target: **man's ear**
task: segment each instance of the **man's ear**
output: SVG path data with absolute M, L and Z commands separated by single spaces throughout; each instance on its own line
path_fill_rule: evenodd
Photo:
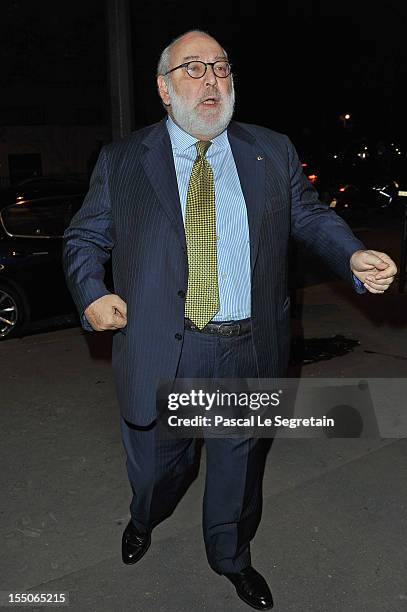
M 168 92 L 167 86 L 163 75 L 158 75 L 157 79 L 157 83 L 159 94 L 162 100 L 163 104 L 167 106 L 170 105 L 170 98 Z

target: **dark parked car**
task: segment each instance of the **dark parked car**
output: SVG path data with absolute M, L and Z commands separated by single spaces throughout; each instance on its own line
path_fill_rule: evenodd
M 86 193 L 88 185 L 86 181 L 73 177 L 65 177 L 54 176 L 50 177 L 34 177 L 23 181 L 6 189 L 0 190 L 0 209 L 1 209 L 11 204 L 45 197 L 65 195 L 81 195 Z
M 68 225 L 73 215 L 81 206 L 84 194 L 55 195 L 30 199 L 24 199 L 2 208 L 0 212 L 0 339 L 7 338 L 21 334 L 30 321 L 67 313 L 73 313 L 75 309 L 64 280 L 61 257 L 63 232 Z
M 372 176 L 370 179 L 365 181 L 356 179 L 352 182 L 339 182 L 336 187 L 332 187 L 329 197 L 326 201 L 334 208 L 337 213 L 343 217 L 350 223 L 357 223 L 368 224 L 373 221 L 377 223 L 381 221 L 389 220 L 400 217 L 401 213 L 400 203 L 397 198 L 399 184 L 390 177 L 384 177 L 377 179 Z
M 308 154 L 302 155 L 304 171 L 319 192 L 320 199 L 332 207 L 351 224 L 380 223 L 380 219 L 387 220 L 398 218 L 401 213 L 400 203 L 396 195 L 400 184 L 404 184 L 406 155 L 401 147 L 393 143 L 377 142 L 370 142 L 366 139 L 358 139 L 334 153 L 328 153 L 315 160 Z

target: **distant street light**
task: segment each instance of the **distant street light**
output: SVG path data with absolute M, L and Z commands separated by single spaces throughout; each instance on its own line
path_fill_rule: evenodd
M 351 117 L 352 116 L 348 113 L 344 113 L 340 115 L 339 118 L 343 126 L 344 127 L 346 128 L 348 124 L 347 122 L 350 121 Z

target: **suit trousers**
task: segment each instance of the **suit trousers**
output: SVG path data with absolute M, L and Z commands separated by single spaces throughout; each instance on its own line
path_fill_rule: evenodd
M 243 436 L 237 437 L 205 437 L 206 459 L 206 474 L 203 504 L 203 532 L 208 562 L 216 573 L 238 572 L 251 564 L 250 551 L 250 541 L 254 536 L 261 518 L 264 451 L 260 440 Z M 144 532 L 151 529 L 171 514 L 193 479 L 196 468 L 196 453 L 200 439 L 163 439 L 156 434 L 157 429 L 154 423 L 149 427 L 136 427 L 121 417 L 122 439 L 127 456 L 126 466 L 133 494 L 130 509 L 132 521 L 139 530 Z M 221 337 L 185 329 L 184 341 L 176 378 L 257 378 L 257 368 L 251 332 L 236 337 Z

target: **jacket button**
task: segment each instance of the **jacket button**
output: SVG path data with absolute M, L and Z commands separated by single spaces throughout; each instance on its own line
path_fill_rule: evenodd
M 186 295 L 185 291 L 181 290 L 179 290 L 177 295 L 181 298 L 185 298 L 186 296 Z
M 176 332 L 175 337 L 177 340 L 182 340 L 182 336 L 183 338 L 182 334 L 178 333 L 177 334 Z

